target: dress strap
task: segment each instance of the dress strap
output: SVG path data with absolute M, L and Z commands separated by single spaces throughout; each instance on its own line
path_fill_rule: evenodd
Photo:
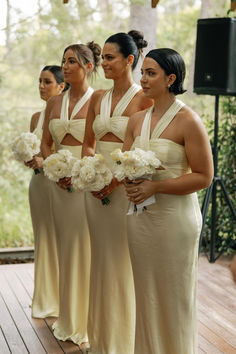
M 141 86 L 140 86 L 135 83 L 133 83 L 120 100 L 117 104 L 114 110 L 112 115 L 115 116 L 121 116 L 127 107 L 130 102 L 137 93 L 141 90 Z
M 107 119 L 110 118 L 111 105 L 112 97 L 113 88 L 109 89 L 111 90 L 106 91 L 101 101 L 100 111 L 100 115 L 103 120 L 107 118 Z
M 153 113 L 154 106 L 151 106 L 147 111 L 142 125 L 140 137 L 140 145 L 141 149 L 146 150 L 146 151 L 149 150 L 150 131 L 151 123 L 152 111 Z
M 181 101 L 177 99 L 174 102 L 164 114 L 159 121 L 155 127 L 152 134 L 151 138 L 159 138 L 159 137 L 167 127 L 173 119 L 178 112 L 185 104 Z
M 72 113 L 71 114 L 71 119 L 70 117 L 71 121 L 75 116 L 81 109 L 91 96 L 94 90 L 90 87 L 89 86 L 87 90 L 85 93 L 77 102 L 73 109 Z M 69 119 L 68 113 L 69 109 L 70 89 L 68 89 L 64 95 L 63 97 L 61 110 L 60 119 L 68 121 Z
M 151 119 L 154 106 L 150 107 L 147 111 L 143 122 L 141 131 L 140 140 L 141 148 L 145 150 L 149 150 L 149 144 L 150 138 L 158 138 L 170 123 L 173 119 L 177 113 L 185 104 L 181 101 L 177 99 L 176 99 L 172 105 L 169 108 L 163 115 L 156 125 L 151 136 L 150 137 L 151 123 Z

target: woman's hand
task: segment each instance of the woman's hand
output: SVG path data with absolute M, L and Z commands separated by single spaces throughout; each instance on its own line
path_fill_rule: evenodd
M 145 179 L 139 179 L 131 181 L 127 179 L 126 179 L 124 183 L 125 186 L 128 199 L 137 205 L 143 202 L 154 194 L 155 194 L 155 186 L 157 181 L 152 181 Z
M 26 166 L 35 170 L 36 169 L 43 168 L 43 163 L 44 159 L 43 158 L 36 155 L 35 155 L 32 160 L 29 161 L 24 163 Z
M 92 192 L 93 196 L 101 200 L 105 198 L 111 194 L 115 188 L 121 184 L 117 179 L 113 177 L 113 178 L 110 184 L 106 186 L 101 190 L 97 192 Z
M 66 178 L 62 178 L 57 182 L 56 182 L 59 187 L 65 190 L 70 190 L 68 189 L 72 186 L 71 183 L 71 177 L 64 177 Z

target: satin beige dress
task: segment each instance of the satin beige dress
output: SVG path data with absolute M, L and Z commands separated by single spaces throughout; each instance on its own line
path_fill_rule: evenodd
M 59 310 L 59 295 L 58 272 L 58 260 L 56 242 L 54 223 L 52 213 L 52 207 L 51 190 L 52 182 L 45 177 L 42 169 L 40 169 L 40 173 L 36 175 L 34 173 L 32 176 L 29 187 L 29 200 L 34 236 L 34 290 L 32 304 L 32 317 L 41 318 L 45 318 L 51 316 L 58 316 Z M 42 128 L 44 120 L 45 111 L 42 111 L 39 118 L 37 126 L 33 133 L 41 140 L 42 134 Z
M 197 354 L 196 286 L 197 282 L 198 244 L 202 221 L 201 214 L 196 193 L 184 195 L 155 194 L 156 203 L 149 206 L 139 215 L 134 214 L 127 216 L 128 240 L 134 277 L 136 301 L 136 321 L 135 354 Z M 150 127 L 152 108 L 148 110 L 143 123 L 141 135 L 136 138 L 132 148 L 139 147 L 145 150 L 152 150 L 161 161 L 165 170 L 158 170 L 152 179 L 161 180 L 182 176 L 190 171 L 184 147 L 170 140 L 159 137 L 170 123 L 178 111 L 184 105 L 181 101 L 177 100 L 162 117 L 156 126 L 150 139 Z
M 109 195 L 110 205 L 102 205 L 101 201 L 93 197 L 91 193 L 86 193 L 86 209 L 90 233 L 91 245 L 91 272 L 88 329 L 89 342 L 91 347 L 89 353 L 96 354 L 134 354 L 135 305 L 133 279 L 127 241 L 126 228 L 126 215 L 128 204 L 125 191 L 123 186 L 119 186 Z M 110 154 L 114 149 L 122 147 L 122 143 L 99 141 L 107 132 L 111 132 L 123 141 L 129 117 L 121 116 L 131 100 L 140 89 L 139 85 L 133 84 L 129 89 L 117 105 L 112 116 L 110 116 L 111 108 L 112 90 L 107 91 L 104 96 L 101 103 L 100 115 L 97 115 L 94 121 L 93 128 L 96 139 L 96 153 L 100 153 L 105 157 L 107 165 L 111 167 L 113 163 Z
M 59 267 L 59 288 L 60 292 L 59 313 L 59 317 L 53 325 L 53 328 L 55 337 L 63 341 L 70 340 L 77 344 L 87 341 L 87 323 L 89 296 L 90 256 L 90 242 L 84 203 L 84 193 L 76 191 L 69 192 L 60 188 L 55 182 L 52 189 L 53 214 L 55 226 L 58 251 Z M 52 119 L 49 124 L 49 128 L 55 144 L 56 150 L 62 149 L 66 149 L 72 152 L 73 156 L 81 159 L 81 154 L 82 146 L 70 146 L 62 145 L 61 142 L 66 134 L 70 134 L 79 141 L 83 142 L 85 126 L 85 119 L 73 119 L 87 101 L 91 95 L 93 90 L 89 88 L 83 97 L 79 100 L 74 108 L 70 118 L 68 118 L 69 96 L 69 92 L 66 92 L 63 99 L 60 119 Z

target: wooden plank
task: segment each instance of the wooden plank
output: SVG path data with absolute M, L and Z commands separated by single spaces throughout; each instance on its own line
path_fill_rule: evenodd
M 12 317 L 8 311 L 7 307 L 4 301 L 3 300 L 2 295 L 0 295 L 0 324 L 4 337 L 5 337 L 9 347 L 12 354 L 28 354 L 28 353 L 25 346 L 21 336 L 16 327 Z
M 21 269 L 20 271 L 16 271 L 15 273 L 25 289 L 29 295 L 31 299 L 33 298 L 34 284 L 34 282 L 27 269 Z
M 6 280 L 2 274 L 0 274 L 0 283 L 4 286 L 1 286 L 1 293 L 9 312 L 14 319 L 15 324 L 24 342 L 27 349 L 30 353 L 45 354 L 46 352 L 30 324 L 27 319 L 24 312 L 18 302 L 14 294 L 11 289 L 10 289 Z
M 207 313 L 211 320 L 214 321 L 225 328 L 233 335 L 235 335 L 235 327 L 236 329 L 235 322 L 235 314 L 234 314 L 210 298 L 205 294 L 202 294 L 199 290 L 198 292 L 198 308 L 203 312 Z
M 199 275 L 198 280 L 198 286 L 200 289 L 204 289 L 210 297 L 215 299 L 215 301 L 222 305 L 231 311 L 236 313 L 236 288 L 234 293 L 228 292 L 225 291 L 224 286 L 223 279 L 221 286 L 215 282 L 214 281 L 214 277 L 210 275 L 208 275 L 207 279 L 208 281 L 206 282 L 205 276 Z
M 213 321 L 211 317 L 205 312 L 202 312 L 199 307 L 198 310 L 198 320 L 203 324 L 209 329 L 210 329 L 217 335 L 222 338 L 229 344 L 234 348 L 236 349 L 236 335 L 232 335 L 225 327 L 220 324 Z
M 28 320 L 33 328 L 44 348 L 47 353 L 59 354 L 63 353 L 62 349 L 61 349 L 52 333 L 43 319 L 36 319 L 31 317 L 31 310 L 30 306 L 31 302 L 31 299 L 29 295 L 26 291 L 19 279 L 15 273 L 15 271 L 13 272 L 7 271 L 7 279 L 8 283 L 18 300 Z M 10 285 L 14 283 L 14 288 Z
M 204 353 L 209 354 L 222 354 L 222 352 L 209 342 L 208 341 L 208 340 L 201 335 L 199 333 L 198 339 L 199 347 Z
M 7 342 L 2 331 L 2 329 L 0 326 L 0 346 L 1 354 L 9 354 L 11 353 L 8 346 Z
M 236 353 L 236 349 L 234 348 L 230 345 L 223 339 L 215 334 L 215 333 L 200 322 L 199 321 L 198 326 L 199 332 L 202 336 L 203 337 L 215 347 L 219 349 L 221 352 L 229 354 L 234 354 Z M 214 353 L 216 352 L 211 352 Z

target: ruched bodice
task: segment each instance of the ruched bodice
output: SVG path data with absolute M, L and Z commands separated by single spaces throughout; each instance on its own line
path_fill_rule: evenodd
M 103 136 L 109 132 L 113 133 L 116 136 L 121 140 L 124 141 L 125 134 L 128 121 L 129 117 L 123 116 L 113 116 L 109 118 L 109 120 L 104 121 L 103 117 L 100 116 L 102 115 L 97 115 L 93 124 L 93 128 L 95 135 L 96 141 L 100 140 Z
M 107 91 L 104 95 L 101 104 L 100 114 L 96 116 L 93 124 L 93 128 L 95 135 L 96 141 L 100 140 L 103 136 L 109 132 L 113 133 L 116 136 L 121 140 L 124 141 L 125 134 L 128 121 L 129 117 L 125 116 L 121 116 L 132 99 L 137 93 L 141 89 L 139 85 L 133 84 L 127 91 L 118 103 L 115 108 L 111 116 L 111 109 L 113 88 Z
M 54 119 L 50 120 L 49 127 L 49 129 L 56 146 L 60 145 L 61 141 L 62 141 L 66 134 L 70 134 L 77 140 L 82 143 L 84 138 L 85 122 L 87 121 L 84 119 L 74 119 L 66 121 L 64 120 L 58 119 Z
M 84 138 L 85 123 L 85 119 L 74 119 L 75 115 L 77 114 L 93 93 L 93 89 L 89 87 L 85 94 L 84 94 L 76 104 L 72 112 L 70 120 L 68 116 L 69 100 L 69 89 L 65 94 L 62 101 L 62 105 L 60 118 L 54 118 L 50 120 L 49 125 L 49 129 L 57 149 L 62 141 L 66 134 L 70 134 L 77 140 L 82 143 Z
M 184 146 L 176 143 L 170 140 L 161 138 L 150 139 L 150 150 L 155 152 L 157 157 L 161 162 L 162 167 L 165 168 L 166 174 L 167 172 L 171 176 L 175 175 L 176 177 L 184 174 L 190 172 L 189 166 L 185 151 Z M 133 144 L 132 149 L 136 147 L 140 147 L 140 136 L 137 136 Z M 163 174 L 164 170 L 157 170 L 156 174 L 160 176 Z M 153 178 L 156 179 L 157 175 L 154 175 Z M 166 175 L 165 173 L 165 179 Z
M 132 149 L 136 147 L 140 147 L 145 150 L 150 150 L 155 152 L 157 157 L 161 161 L 162 167 L 166 170 L 157 170 L 156 175 L 153 176 L 153 179 L 167 178 L 170 177 L 176 177 L 184 174 L 190 172 L 190 170 L 187 158 L 185 151 L 184 146 L 176 143 L 168 139 L 163 138 L 159 138 L 162 133 L 170 123 L 176 114 L 185 104 L 177 99 L 166 112 L 157 124 L 150 138 L 150 130 L 151 118 L 153 107 L 148 109 L 142 127 L 141 136 L 137 136 L 133 144 Z

